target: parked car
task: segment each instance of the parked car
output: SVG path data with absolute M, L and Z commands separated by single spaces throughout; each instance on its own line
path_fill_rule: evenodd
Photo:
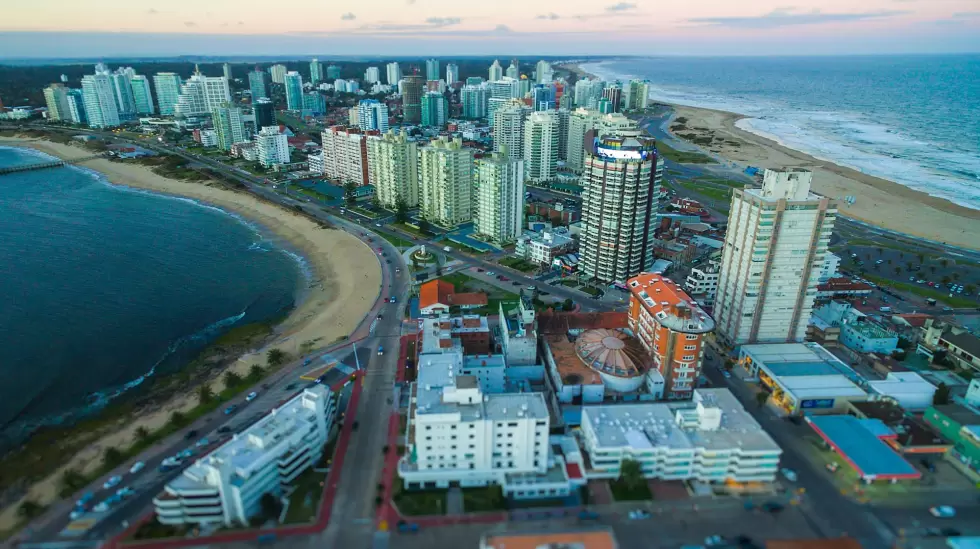
M 224 414 L 227 415 L 231 415 L 237 409 L 237 405 L 233 404 L 224 409 Z
M 83 510 L 76 509 L 76 510 L 71 511 L 69 515 L 70 520 L 76 520 L 80 518 L 84 515 L 85 511 Z
M 942 505 L 930 508 L 929 511 L 934 517 L 941 518 L 951 518 L 956 516 L 956 510 L 951 506 Z
M 145 467 L 145 463 L 141 461 L 138 461 L 132 465 L 129 471 L 131 475 L 132 474 L 138 473 L 140 471 Z
M 721 545 L 725 543 L 725 538 L 719 535 L 713 535 L 706 537 L 704 541 L 704 545 L 709 547 L 714 546 Z
M 86 492 L 78 501 L 77 499 L 75 506 L 78 508 L 85 508 L 91 502 L 95 495 L 91 492 Z
M 644 510 L 639 509 L 629 511 L 628 515 L 629 519 L 634 520 L 640 520 L 650 518 L 650 513 Z
M 246 402 L 250 402 L 254 400 L 258 395 L 256 394 L 258 393 L 253 391 L 249 393 L 246 397 Z
M 790 469 L 786 468 L 782 468 L 780 471 L 784 478 L 791 482 L 796 482 L 798 479 L 797 473 Z
M 198 435 L 198 431 L 193 429 L 185 433 L 184 438 L 186 440 L 190 440 L 194 438 Z
M 122 477 L 118 475 L 115 475 L 106 480 L 103 486 L 104 489 L 108 489 L 113 487 L 117 485 L 122 481 Z

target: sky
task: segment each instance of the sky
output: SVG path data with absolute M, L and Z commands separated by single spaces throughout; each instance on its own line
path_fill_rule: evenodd
M 5 3 L 0 10 L 0 58 L 207 55 L 361 55 L 366 56 L 451 55 L 787 55 L 980 52 L 980 0 L 535 0 L 462 1 L 458 0 L 361 0 L 353 3 L 334 0 L 167 0 L 32 0 Z

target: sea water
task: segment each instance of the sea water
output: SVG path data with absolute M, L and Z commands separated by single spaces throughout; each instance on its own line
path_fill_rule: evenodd
M 772 139 L 791 148 L 976 209 L 980 206 L 980 54 L 877 56 L 708 58 L 669 57 L 620 60 L 582 65 L 584 69 L 607 80 L 637 78 L 650 79 L 653 100 L 733 112 L 749 116 L 736 124 L 741 128 Z
M 306 285 L 302 260 L 263 229 L 218 208 L 192 201 L 112 185 L 94 171 L 72 167 L 0 175 L 0 453 L 40 425 L 70 422 L 141 386 L 148 378 L 177 371 L 209 343 L 235 326 L 275 319 L 289 311 Z M 0 147 L 0 167 L 50 160 L 46 155 L 23 149 Z

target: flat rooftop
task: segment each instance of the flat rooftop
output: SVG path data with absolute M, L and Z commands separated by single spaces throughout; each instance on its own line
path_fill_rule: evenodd
M 720 450 L 739 448 L 745 451 L 779 452 L 780 448 L 727 389 L 696 389 L 694 401 L 678 402 L 653 402 L 647 403 L 583 406 L 582 423 L 588 423 L 596 434 L 599 446 L 614 448 L 628 446 L 636 448 L 649 448 L 659 446 L 667 446 L 674 449 L 692 449 L 699 448 Z M 679 426 L 676 419 L 679 410 L 695 410 L 698 399 L 707 407 L 715 407 L 721 410 L 721 421 L 718 430 L 687 429 Z
M 618 546 L 611 530 L 565 532 L 531 533 L 492 535 L 486 535 L 481 541 L 481 549 L 532 549 L 553 548 L 574 549 L 616 549 Z
M 880 438 L 866 421 L 849 415 L 828 415 L 826 416 L 806 416 L 806 420 L 825 441 L 862 476 L 873 476 L 880 479 L 916 479 L 921 477 L 921 473 Z
M 563 384 L 570 385 L 603 385 L 600 375 L 582 362 L 575 349 L 575 343 L 565 334 L 552 334 L 543 336 L 545 342 L 550 349 Z
M 859 380 L 860 376 L 826 349 L 815 343 L 791 343 L 787 344 L 763 344 L 742 346 L 740 352 L 784 390 L 790 393 L 797 399 L 810 399 L 840 397 L 858 397 L 868 394 L 855 381 Z

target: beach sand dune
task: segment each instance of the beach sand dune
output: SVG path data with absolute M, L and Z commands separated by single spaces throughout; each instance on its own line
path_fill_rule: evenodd
M 313 273 L 313 279 L 301 303 L 277 328 L 275 340 L 268 346 L 243 356 L 226 370 L 217 373 L 211 384 L 215 393 L 223 390 L 222 372 L 233 370 L 244 376 L 253 364 L 264 366 L 266 352 L 273 347 L 297 356 L 303 342 L 314 341 L 314 348 L 323 347 L 351 333 L 370 310 L 380 291 L 381 271 L 377 255 L 357 238 L 343 231 L 323 228 L 306 217 L 255 198 L 251 195 L 197 182 L 178 181 L 162 177 L 139 165 L 98 159 L 81 164 L 105 175 L 111 183 L 199 200 L 239 214 L 266 227 L 304 255 Z M 153 430 L 165 425 L 173 411 L 188 411 L 198 404 L 196 393 L 175 397 L 158 409 L 134 418 L 121 430 L 108 434 L 70 459 L 63 468 L 31 487 L 27 497 L 44 504 L 57 499 L 58 481 L 63 471 L 68 468 L 89 472 L 98 469 L 103 451 L 108 447 L 124 448 L 133 442 L 136 429 L 143 427 Z M 72 146 L 44 141 L 0 138 L 0 145 L 28 146 L 65 159 L 91 155 L 88 151 Z M 0 511 L 0 532 L 16 525 L 18 501 Z

